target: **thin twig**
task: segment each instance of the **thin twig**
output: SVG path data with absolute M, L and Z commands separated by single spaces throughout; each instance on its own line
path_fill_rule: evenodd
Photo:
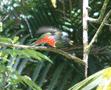
M 110 10 L 105 17 L 102 22 L 94 36 L 90 42 L 87 48 L 89 51 L 90 52 L 91 47 L 92 49 L 93 44 L 96 40 L 99 34 L 102 30 L 107 20 L 111 14 L 111 10 Z
M 48 51 L 53 52 L 59 54 L 63 56 L 69 60 L 72 60 L 77 63 L 80 64 L 84 65 L 85 64 L 84 61 L 83 61 L 79 58 L 70 54 L 70 53 L 65 52 L 62 50 L 54 48 L 49 48 L 41 46 L 32 46 L 24 45 L 12 44 L 0 42 L 0 46 L 12 47 L 19 48 L 28 49 L 32 49 L 42 51 Z
M 83 60 L 85 63 L 85 77 L 87 77 L 88 67 L 88 54 L 87 50 L 88 42 L 88 0 L 83 0 Z
M 109 2 L 109 0 L 105 0 L 101 9 L 100 14 L 100 15 L 97 19 L 89 17 L 88 20 L 91 22 L 98 23 L 99 21 L 99 23 L 103 20 L 106 9 Z

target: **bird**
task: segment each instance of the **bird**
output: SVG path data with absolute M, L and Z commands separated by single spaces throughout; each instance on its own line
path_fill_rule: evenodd
M 58 28 L 52 27 L 41 27 L 41 29 L 40 27 L 36 33 L 36 35 L 40 35 L 40 37 L 35 41 L 35 45 L 47 44 L 49 46 L 54 48 L 57 47 L 57 48 L 64 47 L 70 45 L 72 45 L 71 41 L 72 42 L 74 41 L 70 40 L 67 33 L 59 30 Z

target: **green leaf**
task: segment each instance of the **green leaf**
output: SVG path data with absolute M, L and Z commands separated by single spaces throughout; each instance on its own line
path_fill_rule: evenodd
M 18 74 L 15 70 L 12 69 L 10 66 L 9 67 L 7 67 L 3 65 L 0 65 L 0 68 L 2 68 L 3 69 L 3 72 L 6 72 L 6 69 L 8 71 L 9 79 L 8 79 L 8 82 L 10 82 L 10 84 L 15 85 L 19 84 L 20 82 L 21 84 L 29 86 L 30 88 L 34 90 L 42 90 L 35 82 L 32 81 L 31 78 L 25 75 L 25 76 L 22 76 Z M 5 69 L 3 69 L 4 67 Z M 3 66 L 1 67 L 1 66 Z
M 0 35 L 0 42 L 11 43 L 12 41 L 10 38 L 2 37 Z
M 6 67 L 2 64 L 0 62 L 0 73 L 4 73 L 2 72 L 6 71 Z
M 100 81 L 98 86 L 96 90 L 111 90 L 111 66 L 110 68 L 106 68 L 102 74 L 102 78 L 101 81 Z
M 4 31 L 3 30 L 3 24 L 4 23 L 0 22 L 0 32 Z
M 108 85 L 108 82 L 109 82 L 111 76 L 111 67 L 104 69 L 88 77 L 89 77 L 82 81 L 78 83 L 75 85 L 74 86 L 67 90 L 91 90 L 95 88 L 100 84 L 101 85 L 102 82 L 103 87 L 106 87 L 105 84 L 103 84 L 103 83 L 106 83 L 106 79 L 107 79 L 107 84 L 106 85 Z M 109 85 L 109 86 L 111 86 Z M 110 84 L 110 83 L 109 83 Z M 110 90 L 110 89 L 109 90 Z
M 41 53 L 34 50 L 28 49 L 24 49 L 20 50 L 16 49 L 6 49 L 1 51 L 5 52 L 3 53 L 7 53 L 15 57 L 18 56 L 22 58 L 33 58 L 37 60 L 41 60 L 39 61 L 43 60 L 46 60 L 52 63 L 52 61 L 45 55 Z
M 17 42 L 19 39 L 18 35 L 17 37 L 16 35 L 13 39 L 13 43 L 17 43 Z
M 51 62 L 52 62 L 47 56 L 41 53 L 34 50 L 29 49 L 25 49 L 24 51 L 23 49 L 23 52 L 28 54 L 29 56 L 30 54 L 30 57 L 40 60 L 47 60 Z
M 30 77 L 26 76 L 18 76 L 18 79 L 21 80 L 21 83 L 25 83 L 26 84 L 31 88 L 34 90 L 43 90 L 41 88 L 30 79 Z
M 91 90 L 96 87 L 99 83 L 99 80 L 100 82 L 102 75 L 103 71 L 104 70 L 100 71 L 90 76 L 84 80 L 78 83 L 69 89 L 68 90 Z M 89 88 L 90 88 L 91 89 L 89 89 Z

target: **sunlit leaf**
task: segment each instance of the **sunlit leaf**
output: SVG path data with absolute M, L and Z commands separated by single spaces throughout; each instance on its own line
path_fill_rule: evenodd
M 101 72 L 97 72 L 96 74 L 92 75 L 84 80 L 78 83 L 69 89 L 68 90 L 90 90 L 94 88 L 98 85 L 101 78 L 102 77 L 100 77 L 103 71 L 99 71 Z M 93 82 L 95 83 L 92 83 Z M 91 83 L 93 84 L 90 84 Z M 90 88 L 91 89 L 89 89 L 89 88 Z
M 106 68 L 108 69 L 105 69 L 102 75 L 102 78 L 97 88 L 97 90 L 111 90 L 111 68 Z
M 67 90 L 91 90 L 97 87 L 97 90 L 111 90 L 111 67 L 104 69 L 90 76 L 84 80 L 78 83 L 69 89 Z
M 0 37 L 0 42 L 11 43 L 13 41 L 9 38 L 3 37 Z
M 56 8 L 57 7 L 56 2 L 56 0 L 51 0 L 53 7 Z
M 16 43 L 19 39 L 19 37 L 17 35 L 15 38 L 14 36 L 13 43 Z

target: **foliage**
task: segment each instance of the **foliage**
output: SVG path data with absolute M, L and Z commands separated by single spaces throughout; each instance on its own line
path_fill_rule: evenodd
M 4 64 L 0 64 L 0 89 L 3 90 L 21 90 L 19 86 L 17 86 L 21 83 L 22 85 L 23 83 L 27 85 L 33 89 L 34 90 L 40 90 L 42 89 L 33 82 L 32 81 L 28 76 L 22 76 L 18 74 L 17 75 L 17 71 L 16 73 L 14 69 L 13 71 L 13 68 L 9 66 L 6 67 Z
M 111 73 L 111 67 L 109 68 L 107 68 L 100 71 L 90 76 L 84 80 L 78 83 L 69 89 L 67 90 L 110 90 L 111 80 L 111 75 L 110 77 Z
M 74 42 L 74 45 L 70 47 L 66 47 L 65 51 L 72 53 L 77 56 L 81 58 L 82 58 L 83 51 L 82 44 L 82 0 L 0 0 L 0 42 L 14 44 L 32 45 L 32 43 L 39 37 L 36 35 L 36 31 L 42 26 L 52 26 L 56 27 L 60 29 L 60 31 L 66 32 L 69 36 Z M 36 90 L 40 89 L 38 85 L 44 89 L 42 90 L 66 90 L 72 86 L 72 85 L 76 85 L 72 88 L 89 88 L 91 84 L 93 88 L 94 87 L 98 84 L 97 82 L 98 78 L 100 80 L 99 76 L 104 71 L 101 71 L 88 78 L 84 80 L 84 66 L 82 66 L 61 56 L 54 53 L 48 52 L 42 52 L 30 49 L 22 49 L 9 46 L 9 47 L 4 46 L 4 47 L 0 46 L 0 84 L 2 81 L 5 82 L 1 84 L 1 88 L 5 88 L 6 85 L 7 89 L 8 90 L 15 90 L 20 87 L 23 90 L 31 90 L 30 87 L 31 89 Z M 111 60 L 111 39 L 111 35 L 110 25 L 106 24 L 103 29 L 103 30 L 99 35 L 99 36 L 92 49 L 89 58 L 89 70 L 88 74 L 90 75 L 106 67 L 110 67 L 111 63 L 110 58 Z M 101 8 L 104 2 L 104 0 L 89 0 L 89 5 L 91 9 L 89 11 L 89 16 L 94 18 L 98 18 L 101 13 Z M 91 40 L 100 24 L 101 23 L 90 23 L 89 21 L 89 41 Z M 104 17 L 107 13 L 111 8 L 111 1 L 109 0 L 106 11 Z M 111 23 L 111 19 L 110 17 L 107 23 Z M 6 81 L 4 81 L 4 76 L 6 76 Z M 10 72 L 7 77 L 7 71 L 8 72 Z M 52 62 L 53 60 L 53 64 L 52 64 L 48 62 Z M 79 83 L 77 82 L 82 81 Z M 9 85 L 7 83 L 8 81 Z M 37 83 L 37 85 L 34 84 Z

